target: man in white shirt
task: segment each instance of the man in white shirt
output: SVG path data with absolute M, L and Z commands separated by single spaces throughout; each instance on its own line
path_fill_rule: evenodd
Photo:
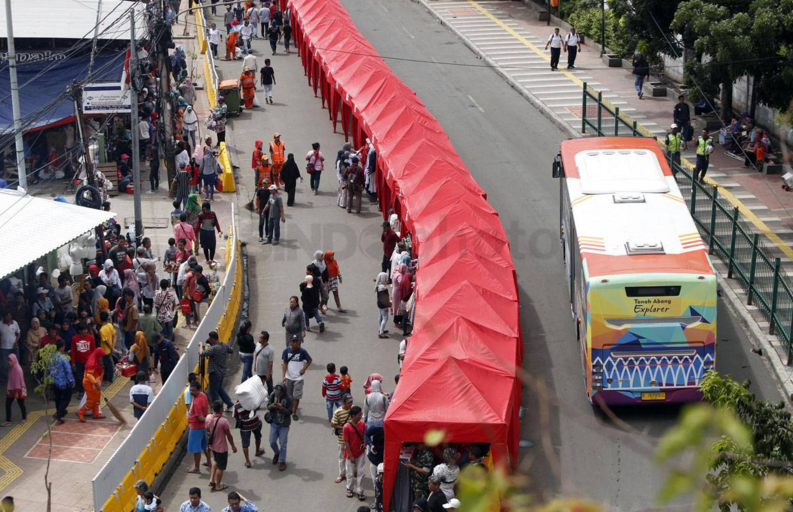
M 251 50 L 251 39 L 255 30 L 254 27 L 250 24 L 249 20 L 246 20 L 240 30 L 241 37 L 243 42 L 243 50 L 247 55 Z
M 150 139 L 150 125 L 148 121 L 148 118 L 144 116 L 140 120 L 138 125 L 139 133 L 140 159 L 142 160 L 146 158 L 147 150 Z
M 550 34 L 545 46 L 546 51 L 550 45 L 551 56 L 550 63 L 551 70 L 557 70 L 561 52 L 563 45 L 563 39 L 557 26 L 551 36 Z
M 208 38 L 211 50 L 214 58 L 217 58 L 217 49 L 219 45 L 222 40 L 222 36 L 220 32 L 216 27 L 216 23 L 212 23 L 211 27 L 208 31 Z
M 565 38 L 564 45 L 564 49 L 568 54 L 568 62 L 567 69 L 575 69 L 575 60 L 581 44 L 581 39 L 574 26 L 570 31 Z
M 269 24 L 270 15 L 269 8 L 269 3 L 262 3 L 262 6 L 259 11 L 259 19 L 261 27 L 262 37 L 265 38 Z
M 21 331 L 18 323 L 13 318 L 11 312 L 6 312 L 3 317 L 2 322 L 0 322 L 0 351 L 1 355 L 0 366 L 0 380 L 4 383 L 8 381 L 8 356 L 13 353 L 18 353 L 18 348 Z

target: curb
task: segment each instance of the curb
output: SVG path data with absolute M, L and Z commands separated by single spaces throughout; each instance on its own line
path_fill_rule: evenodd
M 578 132 L 534 95 L 523 87 L 512 77 L 507 72 L 500 68 L 494 60 L 480 52 L 474 43 L 452 25 L 446 24 L 444 19 L 437 13 L 432 8 L 427 0 L 418 0 L 427 11 L 443 26 L 451 30 L 474 54 L 485 62 L 513 88 L 520 95 L 534 106 L 558 128 L 566 133 L 572 138 L 579 138 L 583 136 Z
M 771 375 L 777 388 L 782 396 L 785 407 L 793 412 L 793 368 L 786 365 L 777 351 L 767 338 L 764 332 L 751 315 L 733 289 L 728 279 L 722 276 L 717 271 L 718 282 L 722 291 L 725 304 L 743 329 L 752 345 L 763 350 L 762 360 Z M 517 92 L 534 106 L 557 127 L 572 138 L 581 138 L 585 136 L 576 131 L 569 123 L 565 121 L 534 95 L 522 86 L 504 70 L 497 65 L 495 61 L 481 52 L 476 45 L 456 28 L 448 23 L 437 13 L 433 9 L 428 0 L 417 0 L 442 26 L 450 30 L 478 57 L 484 61 L 497 73 Z

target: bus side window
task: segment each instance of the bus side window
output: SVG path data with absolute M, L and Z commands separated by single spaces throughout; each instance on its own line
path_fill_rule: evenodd
M 560 154 L 557 155 L 554 160 L 552 168 L 552 178 L 559 178 L 563 176 L 563 169 L 562 162 Z

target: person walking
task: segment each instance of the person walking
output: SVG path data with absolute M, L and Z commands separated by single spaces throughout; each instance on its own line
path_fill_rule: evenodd
M 276 83 L 274 70 L 271 66 L 271 59 L 265 59 L 265 66 L 260 70 L 261 82 L 264 90 L 264 94 L 266 103 L 273 104 L 273 87 Z
M 176 310 L 178 302 L 174 292 L 171 289 L 171 279 L 162 279 L 160 282 L 160 288 L 155 295 L 153 305 L 157 312 L 157 320 L 162 327 L 162 335 L 168 339 L 173 341 L 174 331 L 174 325 L 177 313 Z M 184 250 L 184 246 L 186 242 L 183 238 L 179 240 L 182 247 L 182 255 L 180 255 L 181 260 L 176 260 L 179 264 L 189 256 Z
M 257 168 L 256 176 L 257 182 L 257 187 L 269 187 L 270 182 L 271 178 L 271 167 L 268 155 L 265 154 L 261 156 L 260 162 Z
M 258 38 L 259 22 L 260 22 L 259 9 L 253 5 L 248 8 L 246 13 L 248 20 L 253 28 L 252 38 Z
M 290 53 L 290 44 L 292 36 L 292 27 L 290 23 L 286 19 L 286 17 L 283 18 L 285 22 L 282 29 L 284 46 L 285 48 L 285 52 L 288 56 Z M 284 12 L 291 12 L 291 8 Z
M 332 416 L 330 422 L 338 441 L 339 474 L 334 483 L 340 483 L 347 479 L 345 450 L 346 446 L 343 436 L 343 429 L 350 417 L 350 411 L 353 405 L 353 399 L 352 395 L 348 393 L 343 393 L 341 400 L 341 406 L 334 411 Z
M 263 144 L 263 140 L 256 140 L 254 149 L 252 153 L 251 160 L 251 164 L 252 170 L 254 177 L 254 187 L 260 187 L 260 180 L 259 169 L 262 162 L 262 158 L 264 154 L 262 150 Z
M 212 403 L 213 414 L 206 421 L 206 431 L 210 433 L 207 441 L 209 449 L 212 451 L 212 463 L 210 477 L 209 487 L 216 491 L 221 491 L 228 488 L 227 484 L 222 483 L 223 472 L 227 469 L 228 459 L 228 448 L 230 444 L 233 453 L 238 452 L 232 435 L 229 422 L 223 415 L 224 409 L 224 405 L 221 400 L 217 400 Z
M 200 245 L 203 249 L 207 263 L 214 261 L 217 241 L 215 230 L 219 236 L 223 235 L 218 218 L 215 212 L 211 211 L 211 206 L 209 202 L 204 202 L 202 205 L 202 211 L 193 230 L 199 233 L 199 239 Z
M 281 179 L 283 183 L 285 192 L 287 193 L 287 206 L 293 206 L 295 197 L 297 180 L 303 180 L 298 167 L 294 159 L 294 155 L 289 153 L 281 171 Z
M 215 186 L 218 175 L 222 173 L 223 169 L 214 151 L 205 151 L 203 157 L 199 165 L 199 169 L 204 190 L 205 200 L 207 201 L 214 200 Z M 219 140 L 220 138 L 220 132 L 218 132 Z
M 292 419 L 290 413 L 293 408 L 292 399 L 288 393 L 286 385 L 283 383 L 275 384 L 275 388 L 269 399 L 268 411 L 271 417 L 269 441 L 274 454 L 272 461 L 272 465 L 279 464 L 279 471 L 284 471 L 287 465 L 286 463 L 288 439 L 289 430 Z
M 224 25 L 226 28 L 228 35 L 231 31 L 231 24 L 235 19 L 235 15 L 232 9 L 232 5 L 226 5 L 226 11 L 224 14 Z
M 227 343 L 221 343 L 217 332 L 213 331 L 209 333 L 206 343 L 210 346 L 204 349 L 204 344 L 199 344 L 199 350 L 201 357 L 207 358 L 207 372 L 209 375 L 209 382 L 210 398 L 214 402 L 220 398 L 229 408 L 233 407 L 233 403 L 229 397 L 223 386 L 223 381 L 227 373 L 228 355 L 233 353 L 233 349 Z
M 383 221 L 382 226 L 383 230 L 381 236 L 381 241 L 383 244 L 383 250 L 384 254 L 381 266 L 382 273 L 383 271 L 390 275 L 391 271 L 391 258 L 394 252 L 396 245 L 400 240 L 400 238 L 392 228 L 390 221 Z
M 217 60 L 218 52 L 218 48 L 222 40 L 222 35 L 218 29 L 215 23 L 212 23 L 210 28 L 208 31 L 208 39 L 213 57 Z
M 155 340 L 153 352 L 153 367 L 156 372 L 159 365 L 162 384 L 164 385 L 175 368 L 179 360 L 179 355 L 174 346 L 172 340 L 164 338 L 161 334 L 156 334 L 154 337 Z
M 65 344 L 62 339 L 55 342 L 57 352 L 50 367 L 50 376 L 52 379 L 52 388 L 55 404 L 55 418 L 59 425 L 65 423 L 63 419 L 66 415 L 68 406 L 71 399 L 72 391 L 75 386 L 75 381 L 69 360 L 65 353 Z
M 359 215 L 361 212 L 362 198 L 365 176 L 363 169 L 358 165 L 359 159 L 357 156 L 352 156 L 350 165 L 344 170 L 344 178 L 346 183 L 347 193 L 347 213 L 352 213 L 353 207 L 356 211 L 354 212 Z
M 254 366 L 253 371 L 258 376 L 266 386 L 268 391 L 268 395 L 273 393 L 273 380 L 272 376 L 274 357 L 274 352 L 272 348 L 269 344 L 270 334 L 266 331 L 262 331 L 259 335 L 258 342 L 254 355 Z
M 285 159 L 285 145 L 281 139 L 280 133 L 273 133 L 273 141 L 269 142 L 269 153 L 272 164 L 272 180 L 271 185 L 275 185 L 279 190 L 282 185 L 280 175 Z
M 325 328 L 324 323 L 319 311 L 320 301 L 320 296 L 319 285 L 314 285 L 314 276 L 310 275 L 306 275 L 303 282 L 299 286 L 301 294 L 302 307 L 305 317 L 305 330 L 310 332 L 310 319 L 313 317 L 318 323 L 320 333 L 324 332 Z
M 324 156 L 320 150 L 320 143 L 316 142 L 312 144 L 312 149 L 306 156 L 307 165 L 306 169 L 311 178 L 310 179 L 311 189 L 315 195 L 318 195 L 318 191 L 320 182 L 321 174 L 324 169 Z
M 237 345 L 239 352 L 239 359 L 243 364 L 243 368 L 241 382 L 244 382 L 252 376 L 252 371 L 254 360 L 254 353 L 256 348 L 256 344 L 250 332 L 252 328 L 252 323 L 248 320 L 244 320 L 241 324 L 237 336 Z
M 344 313 L 346 310 L 341 306 L 339 294 L 339 285 L 342 284 L 342 277 L 338 262 L 335 258 L 335 253 L 332 251 L 325 251 L 323 258 L 326 265 L 328 278 L 327 287 L 328 291 L 333 293 L 334 298 L 338 311 Z
M 326 402 L 326 407 L 329 421 L 332 421 L 334 409 L 342 406 L 342 401 L 341 378 L 336 372 L 336 367 L 334 363 L 328 363 L 326 369 L 328 373 L 323 380 L 321 390 Z
M 253 36 L 256 29 L 253 25 L 251 25 L 250 21 L 246 19 L 240 29 L 240 33 L 242 42 L 242 47 L 243 51 L 246 55 L 251 52 L 251 39 Z
M 196 147 L 196 136 L 198 124 L 198 118 L 192 106 L 189 105 L 186 109 L 183 121 L 183 136 L 184 138 L 192 141 L 192 145 Z
M 568 60 L 567 69 L 575 69 L 575 60 L 582 44 L 580 36 L 577 32 L 575 27 L 571 27 L 571 31 L 566 35 L 564 42 L 564 50 L 568 55 Z
M 344 425 L 342 435 L 345 445 L 346 471 L 348 477 L 346 486 L 347 490 L 346 496 L 349 498 L 353 497 L 353 486 L 355 486 L 355 491 L 359 501 L 365 501 L 365 496 L 363 490 L 363 483 L 365 467 L 365 445 L 364 434 L 366 430 L 366 424 L 363 420 L 363 410 L 358 406 L 353 406 L 350 411 L 350 416 L 348 422 Z
M 673 123 L 677 125 L 682 137 L 682 149 L 685 150 L 688 148 L 688 142 L 692 140 L 693 136 L 693 131 L 691 128 L 691 119 L 690 108 L 685 100 L 685 96 L 681 94 L 678 97 L 678 103 L 675 105 L 673 113 Z
M 284 313 L 281 324 L 285 329 L 285 346 L 289 346 L 293 337 L 297 337 L 301 346 L 305 336 L 306 328 L 305 314 L 299 307 L 299 300 L 297 296 L 292 296 L 289 300 L 289 304 Z
M 135 383 L 130 390 L 129 396 L 130 398 L 130 402 L 133 408 L 133 415 L 138 420 L 142 417 L 152 400 L 153 390 L 148 384 L 149 377 L 147 371 L 137 371 L 134 381 Z
M 255 73 L 250 69 L 252 68 L 246 66 L 240 77 L 239 81 L 245 108 L 250 109 L 254 107 L 256 98 L 255 99 L 256 86 Z
M 252 466 L 249 454 L 249 448 L 252 434 L 255 439 L 255 457 L 263 456 L 266 452 L 261 448 L 262 434 L 262 424 L 261 420 L 255 411 L 249 411 L 243 408 L 239 401 L 234 404 L 233 415 L 237 423 L 237 427 L 240 431 L 241 444 L 246 468 L 251 468 Z
M 549 36 L 545 46 L 546 51 L 550 45 L 551 56 L 550 61 L 550 66 L 551 70 L 557 70 L 560 57 L 564 42 L 562 37 L 560 34 L 560 30 L 558 27 L 554 29 L 554 33 Z
M 382 272 L 377 275 L 375 288 L 376 296 L 376 304 L 379 311 L 379 316 L 378 325 L 379 329 L 378 333 L 378 337 L 382 339 L 388 338 L 388 332 L 387 327 L 389 311 L 391 307 L 391 302 L 388 285 L 388 275 L 386 272 Z
M 280 223 L 285 223 L 285 218 L 283 201 L 279 194 L 276 185 L 269 185 L 270 196 L 263 212 L 267 217 L 267 238 L 264 244 L 269 244 L 278 245 L 280 238 Z
M 192 398 L 189 406 L 188 417 L 188 423 L 189 431 L 187 445 L 187 452 L 193 454 L 193 460 L 194 464 L 192 468 L 187 473 L 200 474 L 200 465 L 202 453 L 206 456 L 206 465 L 211 467 L 211 462 L 207 443 L 206 424 L 206 420 L 209 413 L 209 403 L 206 395 L 202 392 L 200 384 L 197 379 L 189 382 L 189 393 Z
M 694 171 L 694 180 L 704 184 L 705 175 L 709 166 L 709 158 L 714 149 L 713 144 L 713 140 L 709 133 L 708 129 L 704 128 L 697 139 L 696 152 L 696 165 Z
M 299 338 L 293 335 L 288 348 L 284 349 L 282 356 L 282 370 L 283 382 L 286 387 L 287 392 L 292 399 L 292 420 L 298 421 L 297 411 L 301 397 L 303 396 L 303 390 L 305 374 L 313 361 L 311 357 L 306 350 L 302 348 Z
M 634 80 L 634 85 L 640 100 L 643 98 L 643 84 L 645 80 L 649 75 L 649 65 L 644 56 L 637 50 L 634 53 L 632 61 Z
M 100 411 L 99 407 L 101 398 L 101 385 L 103 369 L 102 358 L 105 354 L 102 348 L 96 348 L 86 363 L 82 384 L 86 395 L 86 403 L 78 410 L 77 415 L 81 422 L 85 423 L 85 414 L 89 409 L 92 411 L 93 419 L 104 419 L 105 417 Z
M 25 405 L 25 401 L 27 397 L 27 390 L 23 370 L 15 353 L 10 353 L 7 358 L 8 376 L 5 409 L 6 417 L 4 422 L 0 426 L 7 428 L 11 423 L 13 400 L 17 401 L 21 414 L 23 424 L 27 417 L 27 410 Z
M 667 134 L 666 138 L 667 152 L 671 160 L 679 166 L 681 163 L 681 155 L 682 135 L 677 124 L 671 124 L 671 132 Z
M 277 51 L 277 44 L 280 36 L 280 32 L 279 28 L 277 24 L 272 21 L 268 29 L 268 37 L 270 45 L 272 51 L 272 55 L 276 55 Z
M 263 38 L 267 37 L 269 24 L 270 16 L 269 6 L 262 2 L 262 6 L 259 10 L 259 16 L 261 32 L 261 37 Z

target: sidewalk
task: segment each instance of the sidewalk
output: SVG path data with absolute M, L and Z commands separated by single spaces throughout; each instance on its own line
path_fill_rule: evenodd
M 539 7 L 514 1 L 434 0 L 420 0 L 429 11 L 458 35 L 472 49 L 509 81 L 512 86 L 572 136 L 581 136 L 582 83 L 587 83 L 622 112 L 633 118 L 662 140 L 672 122 L 672 113 L 679 93 L 669 88 L 667 97 L 651 97 L 646 94 L 642 100 L 638 100 L 630 68 L 609 68 L 601 61 L 598 49 L 584 46 L 576 61 L 576 70 L 566 70 L 566 53 L 562 54 L 558 72 L 549 68 L 550 52 L 543 49 L 554 27 L 538 20 Z M 727 156 L 722 148 L 718 147 L 712 156 L 707 176 L 745 205 L 751 213 L 781 239 L 787 250 L 774 248 L 775 256 L 782 257 L 783 264 L 791 262 L 790 244 L 793 240 L 793 194 L 782 191 L 780 175 L 764 175 Z M 706 123 L 702 118 L 693 117 L 696 135 Z M 684 158 L 695 160 L 694 146 L 690 145 L 689 150 L 683 153 Z

